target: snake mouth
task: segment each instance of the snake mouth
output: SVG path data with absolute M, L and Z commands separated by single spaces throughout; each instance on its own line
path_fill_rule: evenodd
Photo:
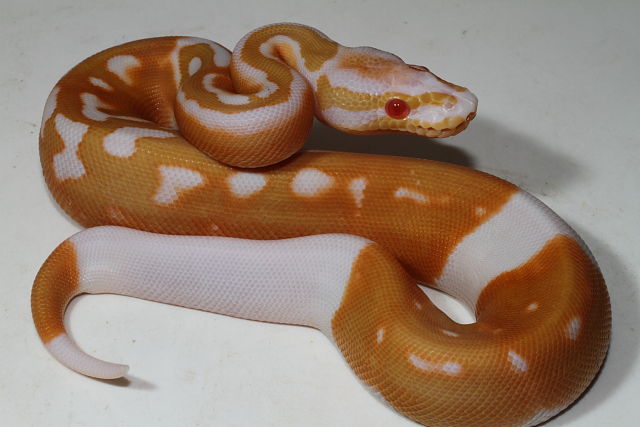
M 476 111 L 469 113 L 465 119 L 460 121 L 456 126 L 435 128 L 430 126 L 426 127 L 415 125 L 411 123 L 407 123 L 406 128 L 399 130 L 409 133 L 432 138 L 446 138 L 457 134 L 466 129 L 469 124 L 476 116 Z
M 346 128 L 332 124 L 331 126 L 350 134 L 369 135 L 384 133 L 395 133 L 417 135 L 429 138 L 446 138 L 457 134 L 466 129 L 469 124 L 476 116 L 476 112 L 474 111 L 467 115 L 464 119 L 460 116 L 455 116 L 433 124 L 435 126 L 423 126 L 418 120 L 404 119 L 390 119 L 385 117 L 384 119 L 375 121 L 356 129 L 352 129 Z

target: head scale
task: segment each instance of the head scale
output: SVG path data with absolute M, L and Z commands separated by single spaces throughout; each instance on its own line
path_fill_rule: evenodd
M 467 89 L 447 82 L 433 74 L 426 67 L 406 64 L 395 55 L 369 47 L 342 48 L 331 70 L 318 79 L 319 117 L 331 125 L 347 132 L 362 133 L 406 132 L 431 137 L 447 137 L 461 132 L 475 116 L 478 99 Z

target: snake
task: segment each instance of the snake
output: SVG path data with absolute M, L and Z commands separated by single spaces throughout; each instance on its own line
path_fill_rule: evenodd
M 263 26 L 245 35 L 232 51 L 202 38 L 172 36 L 139 40 L 112 47 L 82 61 L 58 81 L 45 104 L 40 135 L 40 156 L 45 182 L 59 206 L 84 229 L 61 243 L 44 262 L 34 281 L 30 303 L 35 327 L 47 351 L 66 367 L 90 377 L 110 379 L 126 376 L 129 366 L 100 360 L 82 351 L 65 330 L 64 315 L 67 305 L 76 295 L 114 293 L 248 319 L 314 327 L 326 335 L 367 390 L 401 415 L 426 426 L 533 426 L 557 415 L 582 395 L 597 374 L 609 349 L 612 311 L 604 278 L 592 253 L 569 225 L 538 199 L 504 179 L 463 166 L 421 159 L 359 153 L 301 150 L 315 119 L 344 132 L 365 135 L 381 133 L 413 134 L 431 138 L 448 137 L 465 130 L 476 114 L 477 98 L 467 89 L 443 80 L 423 66 L 407 64 L 396 55 L 370 47 L 344 47 L 316 29 L 298 24 L 283 23 Z M 462 301 L 475 315 L 475 323 L 458 324 L 432 303 L 420 286 L 430 286 Z

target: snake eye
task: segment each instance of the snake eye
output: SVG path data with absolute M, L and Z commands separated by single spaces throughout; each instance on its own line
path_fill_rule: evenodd
M 398 98 L 393 98 L 386 102 L 385 109 L 388 116 L 394 119 L 403 119 L 407 117 L 410 112 L 410 108 L 406 101 Z

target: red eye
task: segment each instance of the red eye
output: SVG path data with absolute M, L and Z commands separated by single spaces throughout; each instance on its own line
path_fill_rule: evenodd
M 396 119 L 403 119 L 407 117 L 410 112 L 410 108 L 406 101 L 398 98 L 393 98 L 386 102 L 385 110 L 389 117 Z

